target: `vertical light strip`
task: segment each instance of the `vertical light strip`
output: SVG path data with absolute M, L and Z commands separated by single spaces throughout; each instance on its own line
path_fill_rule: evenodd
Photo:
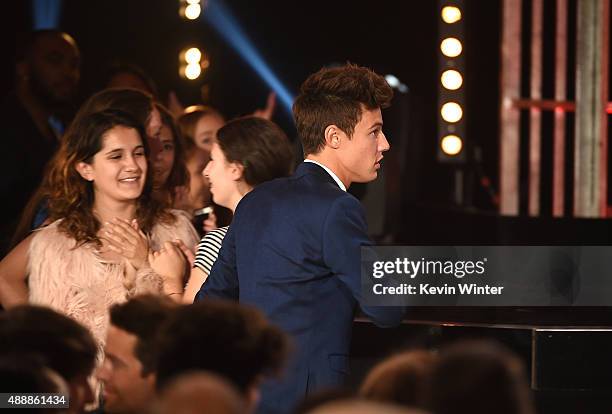
M 530 216 L 538 216 L 540 213 L 540 189 L 541 167 L 541 108 L 531 107 L 530 112 L 529 155 L 529 190 L 528 211 Z M 542 33 L 543 11 L 543 0 L 532 0 L 532 21 L 531 44 L 531 62 L 530 75 L 531 79 L 530 92 L 530 100 L 541 100 L 542 96 Z
M 607 217 L 607 206 L 608 202 L 607 195 L 608 163 L 608 121 L 606 107 L 610 98 L 609 93 L 609 32 L 610 0 L 600 0 L 599 3 L 601 23 L 601 58 L 600 63 L 601 79 L 600 94 L 599 99 L 600 105 L 599 109 L 600 131 L 600 143 L 601 147 L 600 158 L 600 202 L 600 217 Z
M 608 34 L 609 12 L 608 0 L 594 0 L 577 2 L 576 81 L 576 106 L 574 172 L 574 216 L 589 218 L 602 217 L 606 214 L 607 200 L 606 188 L 607 174 L 607 138 L 606 109 L 608 66 Z
M 519 212 L 519 145 L 520 141 L 519 132 L 519 110 L 513 106 L 513 101 L 520 97 L 520 83 L 521 55 L 520 51 L 521 39 L 521 0 L 503 0 L 503 25 L 501 52 L 501 94 L 500 123 L 501 128 L 500 157 L 500 214 L 517 216 Z
M 469 152 L 466 133 L 466 112 L 465 85 L 457 88 L 446 88 L 441 78 L 438 84 L 437 147 L 437 161 L 448 163 L 454 163 L 456 168 L 460 168 L 469 158 Z M 465 61 L 465 50 L 458 54 L 450 53 L 444 54 L 442 46 L 447 39 L 454 38 L 463 49 L 470 47 L 465 44 L 464 27 L 464 16 L 458 20 L 450 20 L 450 23 L 445 21 L 441 12 L 446 7 L 455 7 L 462 12 L 464 2 L 460 0 L 438 0 L 438 9 L 440 13 L 438 22 L 440 50 L 438 52 L 438 73 L 440 77 L 444 72 L 452 69 L 462 76 L 464 75 Z M 448 136 L 456 137 L 454 143 L 461 140 L 458 152 L 448 151 L 448 147 L 442 144 L 448 144 Z M 460 114 L 457 118 L 453 118 L 452 114 Z
M 33 30 L 52 29 L 56 29 L 60 26 L 61 14 L 63 2 L 62 0 L 31 0 Z
M 553 217 L 560 217 L 564 216 L 565 160 L 565 111 L 562 107 L 558 106 L 554 110 L 553 179 Z M 566 81 L 567 59 L 567 0 L 557 0 L 556 4 L 557 12 L 556 19 L 555 52 L 555 100 L 561 102 L 566 100 Z

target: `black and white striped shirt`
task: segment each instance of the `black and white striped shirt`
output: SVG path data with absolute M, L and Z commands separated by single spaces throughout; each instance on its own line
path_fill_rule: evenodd
M 209 274 L 213 265 L 217 258 L 224 238 L 227 232 L 229 226 L 225 226 L 208 232 L 200 241 L 197 248 L 195 260 L 193 266 L 199 268 L 208 275 Z

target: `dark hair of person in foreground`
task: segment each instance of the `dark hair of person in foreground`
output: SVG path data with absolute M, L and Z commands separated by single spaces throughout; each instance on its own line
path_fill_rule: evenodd
M 240 392 L 248 393 L 251 388 L 258 387 L 259 379 L 264 376 L 279 373 L 284 364 L 288 350 L 288 340 L 286 335 L 278 328 L 269 323 L 262 313 L 254 308 L 230 302 L 218 301 L 204 301 L 177 309 L 162 326 L 158 338 L 157 377 L 157 388 L 161 389 L 175 376 L 191 371 L 206 370 L 218 375 L 230 381 Z
M 482 340 L 471 340 L 454 343 L 440 353 L 439 361 L 433 372 L 429 389 L 428 408 L 433 414 L 456 414 L 460 413 L 481 414 L 534 414 L 535 411 L 524 367 L 518 356 L 499 343 Z

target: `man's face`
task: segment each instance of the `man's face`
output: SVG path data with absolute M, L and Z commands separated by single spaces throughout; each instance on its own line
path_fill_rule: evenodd
M 31 56 L 27 59 L 30 82 L 33 92 L 47 104 L 62 104 L 69 103 L 76 94 L 80 76 L 80 56 L 74 40 L 67 35 L 49 34 L 40 37 L 34 44 Z
M 340 143 L 338 154 L 338 159 L 340 164 L 339 177 L 347 186 L 354 182 L 369 182 L 377 178 L 377 172 L 380 167 L 380 163 L 383 157 L 383 152 L 389 150 L 390 146 L 382 130 L 382 117 L 381 110 L 378 108 L 373 110 L 363 109 L 360 121 L 356 124 L 352 137 L 348 137 L 344 132 L 339 131 Z
M 154 386 L 155 380 L 153 374 L 142 377 L 142 364 L 134 353 L 137 342 L 136 336 L 112 325 L 109 328 L 105 350 L 105 359 L 97 374 L 104 387 L 103 395 L 106 413 L 133 413 L 144 412 L 154 395 Z

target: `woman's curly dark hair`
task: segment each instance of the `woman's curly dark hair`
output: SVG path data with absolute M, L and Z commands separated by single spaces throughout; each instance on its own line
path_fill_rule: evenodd
M 77 123 L 81 119 L 92 114 L 108 110 L 115 110 L 122 111 L 132 117 L 142 127 L 149 122 L 155 103 L 151 95 L 135 89 L 125 88 L 111 88 L 99 92 L 90 97 L 80 108 L 73 122 Z M 49 209 L 49 200 L 56 189 L 51 188 L 51 171 L 59 171 L 60 165 L 66 161 L 66 155 L 60 149 L 49 162 L 45 168 L 44 176 L 41 184 L 28 202 L 25 208 L 12 240 L 12 245 L 15 246 L 31 232 L 37 213 L 44 209 Z M 174 216 L 169 213 L 160 212 L 156 217 L 150 217 L 154 220 L 160 219 L 164 222 L 174 223 Z M 48 218 L 63 218 L 57 210 L 55 214 L 50 214 Z M 160 200 L 166 207 L 170 207 L 168 200 Z M 68 128 L 65 134 L 73 132 L 75 128 Z M 152 162 L 148 159 L 149 167 Z M 66 140 L 64 135 L 62 141 Z M 47 223 L 51 221 L 47 219 Z
M 76 240 L 78 246 L 88 243 L 101 244 L 97 235 L 101 224 L 93 213 L 94 198 L 93 183 L 86 180 L 78 173 L 76 167 L 79 162 L 91 163 L 95 154 L 102 150 L 105 134 L 114 127 L 121 126 L 137 130 L 148 157 L 149 151 L 142 124 L 125 112 L 111 109 L 79 116 L 75 119 L 64 136 L 59 150 L 49 171 L 48 179 L 48 198 L 49 218 L 53 221 L 60 219 L 59 229 Z M 156 222 L 172 220 L 172 215 L 163 209 L 163 205 L 152 197 L 152 170 L 148 167 L 143 192 L 137 201 L 136 218 L 141 229 L 146 233 L 150 232 Z

